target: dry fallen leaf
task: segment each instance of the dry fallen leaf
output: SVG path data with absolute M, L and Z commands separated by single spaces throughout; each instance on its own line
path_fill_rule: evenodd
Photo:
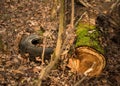
M 15 74 L 16 74 L 20 73 L 18 74 L 23 74 L 25 73 L 19 70 L 12 70 L 11 72 Z
M 41 73 L 39 72 L 43 69 L 42 68 L 37 66 L 38 67 L 34 67 L 33 70 L 34 73 Z

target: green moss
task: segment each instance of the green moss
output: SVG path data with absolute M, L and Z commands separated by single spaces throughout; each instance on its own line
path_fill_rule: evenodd
M 43 33 L 45 33 L 41 30 L 39 30 L 37 31 L 38 35 L 43 36 Z
M 99 42 L 99 38 L 100 34 L 98 30 L 97 30 L 95 26 L 87 24 L 80 23 L 76 28 L 77 29 L 76 32 L 77 36 L 76 45 L 75 43 L 76 47 L 83 46 L 89 46 L 97 50 L 102 53 L 104 53 L 104 50 L 101 46 Z

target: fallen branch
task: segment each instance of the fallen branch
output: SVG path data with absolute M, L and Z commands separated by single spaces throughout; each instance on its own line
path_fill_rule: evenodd
M 101 10 L 93 6 L 85 0 L 83 1 L 84 0 L 79 0 L 80 3 L 87 8 L 92 8 L 92 9 L 97 11 L 97 12 L 101 13 Z
M 111 13 L 117 4 L 119 4 L 120 0 L 116 0 L 116 2 L 111 5 L 109 13 Z
M 83 13 L 80 17 L 75 23 L 75 28 L 79 23 L 81 19 L 82 19 L 84 15 L 86 15 L 87 12 L 86 11 L 84 12 Z

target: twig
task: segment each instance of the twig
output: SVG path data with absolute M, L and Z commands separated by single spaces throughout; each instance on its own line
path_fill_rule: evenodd
M 51 13 L 51 17 L 54 19 L 57 15 L 57 8 L 58 0 L 53 0 L 54 5 L 53 5 Z
M 115 7 L 120 1 L 120 0 L 116 0 L 116 2 L 112 4 L 112 7 L 111 5 L 109 13 L 111 13 Z
M 55 57 L 55 55 L 52 56 L 55 58 L 53 62 L 52 60 L 40 73 L 40 76 L 38 82 L 38 86 L 41 86 L 43 78 L 45 78 L 47 75 L 57 62 L 59 58 L 60 57 Z M 59 56 L 60 56 L 60 55 L 59 54 Z
M 87 12 L 85 11 L 76 22 L 75 25 L 76 26 L 77 26 L 79 22 Z
M 43 69 L 40 73 L 39 79 L 38 82 L 38 86 L 41 86 L 43 78 L 45 78 L 50 71 L 55 65 L 58 61 L 58 60 L 60 57 L 61 51 L 62 41 L 62 37 L 64 26 L 64 0 L 63 0 L 59 3 L 61 4 L 60 12 L 59 21 L 60 25 L 59 23 L 59 29 L 57 43 L 55 51 L 56 52 L 52 55 L 54 56 L 50 58 L 53 58 L 48 65 L 44 68 Z
M 71 0 L 72 4 L 71 9 L 72 9 L 71 16 L 71 27 L 74 28 L 74 0 Z
M 43 46 L 42 57 L 42 64 L 44 64 L 44 57 L 46 44 L 46 38 L 45 36 L 43 43 L 44 45 Z
M 79 86 L 87 77 L 90 72 L 93 71 L 94 65 L 95 67 L 96 62 L 94 62 L 91 67 L 84 72 L 84 77 L 81 77 L 83 78 L 79 80 L 74 86 Z
M 92 8 L 94 10 L 99 11 L 97 12 L 101 13 L 100 9 L 97 8 L 92 6 L 92 5 L 85 0 L 83 1 L 84 0 L 79 0 L 79 2 L 87 8 Z
M 66 55 L 70 49 L 71 45 L 73 45 L 74 40 L 76 36 L 75 34 L 74 23 L 74 0 L 71 0 L 72 4 L 71 9 L 72 9 L 71 16 L 71 23 L 68 27 L 65 32 L 66 37 L 63 44 L 62 48 L 61 52 L 62 50 L 62 54 L 60 55 Z
M 83 76 L 85 77 L 81 77 L 83 78 L 77 82 L 74 86 L 79 86 L 87 77 L 88 76 Z

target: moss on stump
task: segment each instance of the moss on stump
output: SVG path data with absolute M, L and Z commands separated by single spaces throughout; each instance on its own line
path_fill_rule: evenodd
M 92 25 L 82 23 L 78 23 L 80 24 L 76 27 L 77 31 L 76 29 L 77 38 L 75 46 L 76 44 L 76 47 L 84 46 L 88 46 L 91 47 L 95 49 L 101 53 L 104 54 L 104 49 L 100 44 L 99 40 L 100 34 L 96 27 Z

